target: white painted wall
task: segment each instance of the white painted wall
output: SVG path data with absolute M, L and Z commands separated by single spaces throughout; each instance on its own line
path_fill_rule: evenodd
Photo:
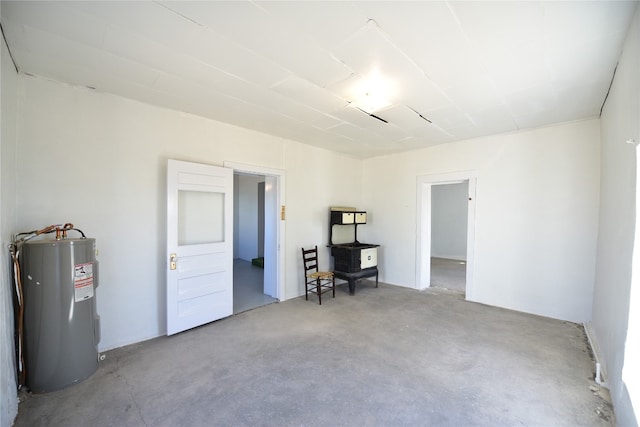
M 622 372 L 629 311 L 629 302 L 634 231 L 637 226 L 635 217 L 636 167 L 634 146 L 625 142 L 629 139 L 640 140 L 640 8 L 636 13 L 624 46 L 610 93 L 606 102 L 601 119 L 602 163 L 598 247 L 596 269 L 592 327 L 606 371 L 617 418 L 619 425 L 637 425 L 627 391 L 622 381 Z
M 442 258 L 460 260 L 466 260 L 467 254 L 467 230 L 468 196 L 468 182 L 462 183 L 436 185 L 432 186 L 431 239 L 431 256 Z
M 165 334 L 165 323 L 166 213 L 165 202 L 166 160 L 170 158 L 219 165 L 226 161 L 257 165 L 286 171 L 288 215 L 286 222 L 286 242 L 282 250 L 285 257 L 285 299 L 303 295 L 299 248 L 302 242 L 326 242 L 329 204 L 358 199 L 361 189 L 361 162 L 324 150 L 198 117 L 72 86 L 21 75 L 19 79 L 18 142 L 18 229 L 33 229 L 52 223 L 71 222 L 98 241 L 101 283 L 97 291 L 97 307 L 101 318 L 102 332 L 101 351 Z M 317 192 L 310 186 L 321 181 Z
M 288 220 L 287 235 L 287 260 L 292 261 L 287 264 L 288 277 L 296 276 L 298 281 L 298 292 L 304 293 L 303 280 L 303 270 L 301 248 L 308 248 L 318 245 L 320 269 L 329 268 L 332 260 L 327 245 L 329 241 L 329 206 L 361 206 L 362 175 L 361 162 L 345 157 L 334 156 L 328 151 L 319 150 L 312 152 L 302 145 L 290 144 L 285 153 L 285 162 L 289 166 L 287 180 L 287 197 L 286 216 Z M 304 176 L 304 179 L 292 179 L 291 176 Z M 291 197 L 289 191 L 293 191 L 297 196 Z M 309 210 L 310 203 L 315 207 Z M 365 229 L 367 225 L 358 228 Z M 325 184 L 331 182 L 330 187 Z M 349 168 L 354 170 L 344 171 Z
M 237 211 L 237 223 L 233 225 L 237 228 L 237 239 L 234 243 L 234 248 L 237 248 L 237 252 L 234 256 L 243 260 L 250 261 L 258 256 L 258 186 L 259 182 L 264 182 L 264 177 L 253 176 L 249 175 L 235 175 L 233 184 L 237 184 L 236 194 L 238 199 Z
M 359 232 L 362 241 L 380 244 L 379 264 L 382 281 L 409 287 L 415 287 L 416 231 L 416 177 L 420 175 L 439 174 L 461 171 L 477 172 L 474 294 L 479 302 L 566 320 L 581 321 L 590 319 L 591 313 L 599 195 L 599 121 L 594 119 L 533 130 L 435 146 L 427 149 L 366 160 L 363 166 L 363 207 L 368 211 L 370 222 Z
M 16 220 L 15 202 L 16 198 L 16 185 L 15 181 L 16 165 L 15 159 L 16 153 L 17 76 L 16 72 L 5 43 L 3 35 L 1 43 L 0 123 L 1 128 L 0 139 L 0 240 L 2 249 L 0 259 L 0 427 L 9 427 L 17 414 L 18 405 L 16 385 L 14 354 L 14 328 L 11 283 L 10 257 L 6 249 L 12 238 Z

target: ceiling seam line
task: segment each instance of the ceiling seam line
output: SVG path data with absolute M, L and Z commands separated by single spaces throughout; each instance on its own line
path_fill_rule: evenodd
M 466 41 L 468 46 L 471 47 L 473 52 L 477 52 L 477 49 L 471 38 L 464 29 L 462 24 L 458 16 L 451 5 L 451 0 L 446 1 L 446 5 L 457 25 L 464 37 Z M 500 100 L 505 107 L 509 107 L 505 97 L 503 93 L 497 89 L 497 85 L 493 78 L 488 71 L 488 68 L 484 62 L 480 60 L 477 57 L 475 58 L 483 69 L 489 80 L 494 91 L 500 98 Z M 516 128 L 516 129 L 520 130 L 520 128 L 512 113 L 509 108 L 509 116 Z
M 201 27 L 206 28 L 206 26 L 198 22 L 179 12 L 173 9 L 167 5 L 162 2 L 160 2 L 156 0 L 152 0 L 152 2 L 164 8 L 172 13 L 184 19 Z
M 368 22 L 372 22 L 383 37 L 403 56 L 409 61 L 411 65 L 415 67 L 421 75 L 431 83 L 441 95 L 458 108 L 461 109 L 456 102 L 441 88 L 440 84 L 436 83 L 425 71 L 417 62 L 395 43 L 391 37 L 382 29 L 375 19 L 370 18 Z
M 616 62 L 616 65 L 613 71 L 613 72 L 609 86 L 600 109 L 599 116 L 600 117 L 602 116 L 603 110 L 611 90 L 615 77 L 619 63 L 620 62 Z
M 7 49 L 16 73 L 20 73 L 20 71 L 15 60 L 7 41 L 6 36 L 1 22 L 0 25 L 0 31 L 2 34 L 3 40 L 5 45 Z

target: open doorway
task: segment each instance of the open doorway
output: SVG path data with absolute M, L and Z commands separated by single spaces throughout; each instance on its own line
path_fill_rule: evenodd
M 235 314 L 278 301 L 269 288 L 265 289 L 264 270 L 265 214 L 265 176 L 242 173 L 234 173 L 234 219 L 233 302 L 233 310 Z
M 464 293 L 467 299 L 473 299 L 474 238 L 475 222 L 475 192 L 476 180 L 474 172 L 461 172 L 449 174 L 419 176 L 417 182 L 417 211 L 416 289 L 424 289 L 431 287 L 445 288 Z
M 281 244 L 284 240 L 285 227 L 280 212 L 284 204 L 285 173 L 280 170 L 232 162 L 224 162 L 224 166 L 234 169 L 234 314 L 284 299 L 284 258 L 281 254 Z
M 464 294 L 466 290 L 467 232 L 468 210 L 468 180 L 456 183 L 433 185 L 431 193 L 431 254 L 430 258 L 431 268 L 430 286 L 450 290 Z

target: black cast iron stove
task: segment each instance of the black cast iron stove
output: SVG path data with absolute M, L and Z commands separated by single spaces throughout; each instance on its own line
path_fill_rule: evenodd
M 354 295 L 356 282 L 362 278 L 376 276 L 376 288 L 378 284 L 377 249 L 380 245 L 374 244 L 360 243 L 357 239 L 357 229 L 358 225 L 366 224 L 367 214 L 363 211 L 358 211 L 354 208 L 339 208 L 330 208 L 330 233 L 329 238 L 331 254 L 334 258 L 334 275 L 348 282 L 350 295 Z

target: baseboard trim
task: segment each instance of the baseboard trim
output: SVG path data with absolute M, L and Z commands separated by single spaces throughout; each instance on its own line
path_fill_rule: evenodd
M 588 322 L 584 322 L 583 325 L 587 338 L 590 347 L 596 363 L 595 370 L 596 374 L 595 375 L 594 381 L 603 387 L 608 388 L 610 387 L 607 381 L 608 376 L 606 369 L 606 363 L 603 363 L 603 360 L 601 356 L 601 352 L 598 344 L 595 332 L 593 329 L 592 323 Z

